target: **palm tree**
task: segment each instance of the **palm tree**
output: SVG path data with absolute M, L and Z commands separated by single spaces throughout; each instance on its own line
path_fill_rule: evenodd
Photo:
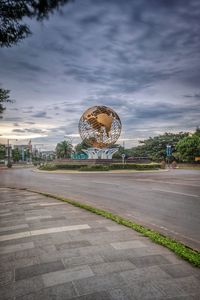
M 73 148 L 72 144 L 68 141 L 63 141 L 59 143 L 58 143 L 56 147 L 56 154 L 58 158 L 70 158 L 71 156 L 71 155 Z

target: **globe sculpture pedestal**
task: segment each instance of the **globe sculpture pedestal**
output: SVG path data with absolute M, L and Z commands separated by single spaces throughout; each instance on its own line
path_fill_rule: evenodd
M 113 154 L 117 152 L 118 150 L 118 148 L 107 148 L 103 149 L 95 148 L 88 148 L 90 149 L 85 150 L 87 149 L 82 149 L 82 151 L 88 155 L 88 159 L 112 159 Z
M 88 148 L 87 150 L 83 149 L 81 150 L 87 154 L 89 159 L 112 159 L 113 154 L 119 150 L 115 147 L 111 148 L 111 147 L 118 139 L 120 135 L 121 131 L 121 122 L 119 117 L 116 112 L 109 108 L 105 106 L 94 106 L 85 111 L 80 119 L 79 124 L 79 132 L 81 137 L 85 144 L 93 148 Z

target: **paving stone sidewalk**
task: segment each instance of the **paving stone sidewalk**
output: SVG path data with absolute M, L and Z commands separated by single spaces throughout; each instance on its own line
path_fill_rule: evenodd
M 0 188 L 0 299 L 25 300 L 67 299 L 92 300 L 111 300 L 155 299 L 188 300 L 200 299 L 200 271 L 181 259 L 165 248 L 155 244 L 139 233 L 96 215 L 62 202 L 30 192 Z

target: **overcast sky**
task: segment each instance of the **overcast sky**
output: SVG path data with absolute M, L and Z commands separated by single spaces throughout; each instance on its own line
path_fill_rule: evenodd
M 0 86 L 11 90 L 11 97 L 17 101 L 8 105 L 1 122 L 0 141 L 4 141 L 4 138 L 31 139 L 33 144 L 44 144 L 44 149 L 53 149 L 56 143 L 64 139 L 64 135 L 72 135 L 74 144 L 79 143 L 78 132 L 78 122 L 83 112 L 92 105 L 105 105 L 114 109 L 121 118 L 123 128 L 120 143 L 124 140 L 127 147 L 135 146 L 139 140 L 166 132 L 193 131 L 200 123 L 200 0 L 132 0 L 128 1 L 116 0 L 76 0 L 62 8 L 61 12 L 57 12 L 41 23 L 27 20 L 33 34 L 12 48 L 0 48 Z

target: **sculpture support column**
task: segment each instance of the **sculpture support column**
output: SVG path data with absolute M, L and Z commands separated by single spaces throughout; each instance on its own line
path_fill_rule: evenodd
M 106 148 L 102 149 L 96 148 L 89 148 L 87 149 L 82 149 L 82 151 L 88 155 L 88 159 L 112 159 L 113 154 L 117 152 L 118 150 L 118 148 Z

